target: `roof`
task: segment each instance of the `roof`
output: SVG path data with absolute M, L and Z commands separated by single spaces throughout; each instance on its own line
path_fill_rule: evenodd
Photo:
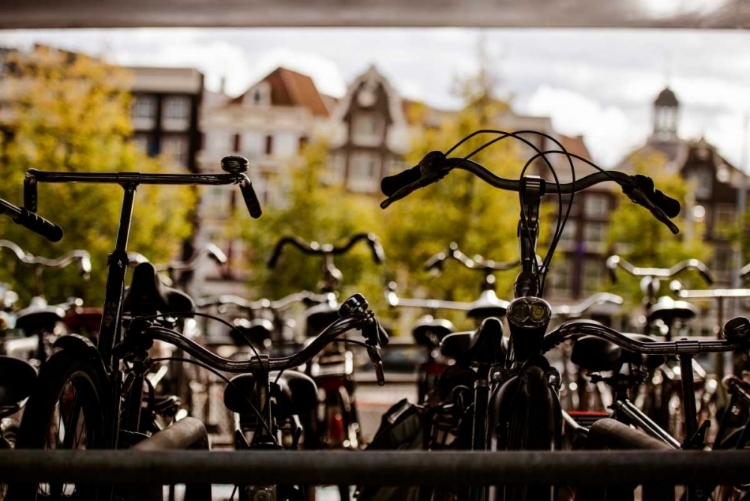
M 656 99 L 654 103 L 655 106 L 668 107 L 678 107 L 679 103 L 674 92 L 667 86 L 660 92 Z
M 275 106 L 294 106 L 307 108 L 316 116 L 328 117 L 330 112 L 323 97 L 315 85 L 311 77 L 285 68 L 279 67 L 251 87 L 251 89 L 264 82 L 270 86 L 271 92 L 271 104 Z M 248 91 L 230 101 L 230 104 L 241 103 Z
M 338 104 L 340 99 L 336 97 L 321 93 L 319 93 L 330 115 L 334 112 Z
M 591 155 L 585 144 L 584 139 L 582 135 L 572 136 L 558 135 L 558 139 L 562 145 L 568 152 L 579 156 L 588 160 L 591 160 Z

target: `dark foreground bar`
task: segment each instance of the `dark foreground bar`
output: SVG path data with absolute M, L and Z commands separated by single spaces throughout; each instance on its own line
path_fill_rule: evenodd
M 680 484 L 695 483 L 726 484 L 750 481 L 750 452 L 738 451 L 694 452 L 673 451 L 561 452 L 365 452 L 261 451 L 253 452 L 162 451 L 154 452 L 130 451 L 40 451 L 12 450 L 0 452 L 0 481 L 93 482 L 104 484 L 136 484 L 143 485 L 191 483 L 236 484 L 291 484 L 445 485 L 544 484 Z

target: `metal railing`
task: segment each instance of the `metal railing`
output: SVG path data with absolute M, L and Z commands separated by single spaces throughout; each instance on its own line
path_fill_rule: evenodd
M 410 486 L 415 485 L 509 485 L 554 484 L 562 485 L 641 484 L 681 485 L 702 483 L 714 485 L 743 483 L 750 480 L 750 452 L 738 451 L 689 452 L 681 451 L 545 451 L 479 452 L 371 451 L 344 454 L 333 451 L 156 451 L 152 452 L 99 450 L 77 451 L 0 450 L 0 482 L 81 482 L 124 485 L 213 484 L 251 484 L 364 485 Z M 352 454 L 358 454 L 354 462 Z

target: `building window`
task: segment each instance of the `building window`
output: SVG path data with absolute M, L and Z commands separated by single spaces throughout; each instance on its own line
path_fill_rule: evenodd
M 369 112 L 356 114 L 353 121 L 353 139 L 355 143 L 367 145 L 379 145 L 383 137 L 383 119 L 374 113 Z
M 204 215 L 211 217 L 225 217 L 229 215 L 231 206 L 231 195 L 235 190 L 228 190 L 220 186 L 209 186 L 204 189 L 201 203 Z
M 233 151 L 234 135 L 228 131 L 215 130 L 206 133 L 206 138 L 207 150 L 213 152 L 223 155 L 229 154 Z
M 607 227 L 606 223 L 587 222 L 584 226 L 583 237 L 584 242 L 588 244 L 602 244 L 606 242 L 607 234 Z
M 734 228 L 736 216 L 735 208 L 733 206 L 726 204 L 717 205 L 714 212 L 714 223 L 713 232 L 715 236 L 725 237 L 729 236 L 729 234 Z
M 379 165 L 379 159 L 376 155 L 369 153 L 357 153 L 352 156 L 348 182 L 349 188 L 355 191 L 373 192 L 377 189 Z
M 148 155 L 153 154 L 150 148 L 151 144 L 150 137 L 145 134 L 136 134 L 133 139 L 136 146 L 140 151 Z
M 190 120 L 190 108 L 191 102 L 189 97 L 173 97 L 165 98 L 164 105 L 164 118 L 168 120 Z
M 265 147 L 265 154 L 270 156 L 273 152 L 273 136 L 269 135 L 266 136 Z
M 162 152 L 170 157 L 178 164 L 182 166 L 188 166 L 189 146 L 188 138 L 185 136 L 166 136 L 162 141 Z
M 572 291 L 573 285 L 573 268 L 571 259 L 563 256 L 555 256 L 552 262 L 546 281 L 545 287 L 552 292 L 561 295 L 567 295 Z
M 267 83 L 261 81 L 256 87 L 252 89 L 247 93 L 243 99 L 244 103 L 252 105 L 257 106 L 267 105 L 270 104 L 270 88 Z
M 715 247 L 713 261 L 711 265 L 711 269 L 721 273 L 725 273 L 730 271 L 734 268 L 733 264 L 734 258 L 734 254 L 731 248 L 726 246 L 721 245 Z
M 710 168 L 706 167 L 702 167 L 692 172 L 689 177 L 694 183 L 695 189 L 694 193 L 697 199 L 707 199 L 711 198 L 713 183 L 713 174 Z
M 265 145 L 265 135 L 259 132 L 243 132 L 241 139 L 240 150 L 244 156 L 251 159 L 263 154 Z
M 278 133 L 274 136 L 274 154 L 281 156 L 289 156 L 296 155 L 298 151 L 299 141 L 299 137 L 297 134 L 286 132 Z
M 597 260 L 588 259 L 583 262 L 583 287 L 585 292 L 590 293 L 599 292 L 604 284 L 604 276 L 603 263 Z
M 136 96 L 131 111 L 131 117 L 134 119 L 154 119 L 156 114 L 156 100 L 154 96 Z
M 577 239 L 577 231 L 578 225 L 576 221 L 570 220 L 565 224 L 560 239 L 560 243 L 567 244 L 572 244 L 576 243 Z M 551 231 L 555 232 L 556 226 L 553 226 Z
M 588 217 L 607 217 L 609 207 L 607 195 L 589 193 L 584 197 L 584 215 Z

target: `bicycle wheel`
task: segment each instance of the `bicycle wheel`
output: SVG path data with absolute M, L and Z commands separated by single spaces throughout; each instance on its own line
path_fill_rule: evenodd
M 104 434 L 103 392 L 104 384 L 93 364 L 78 353 L 63 350 L 53 354 L 41 369 L 36 386 L 28 400 L 21 423 L 16 447 L 30 449 L 90 449 L 104 447 Z M 39 484 L 11 485 L 8 498 L 17 501 L 56 499 L 61 500 L 70 499 L 87 500 L 96 498 L 96 489 L 89 485 L 59 484 Z
M 548 383 L 549 377 L 544 369 L 536 365 L 530 365 L 504 383 L 495 396 L 490 408 L 491 417 L 488 450 L 559 450 L 561 446 L 561 428 L 562 418 L 559 401 L 556 392 Z M 523 487 L 499 486 L 491 489 L 493 495 L 489 498 L 507 501 L 531 501 L 551 498 L 552 486 L 532 485 Z

